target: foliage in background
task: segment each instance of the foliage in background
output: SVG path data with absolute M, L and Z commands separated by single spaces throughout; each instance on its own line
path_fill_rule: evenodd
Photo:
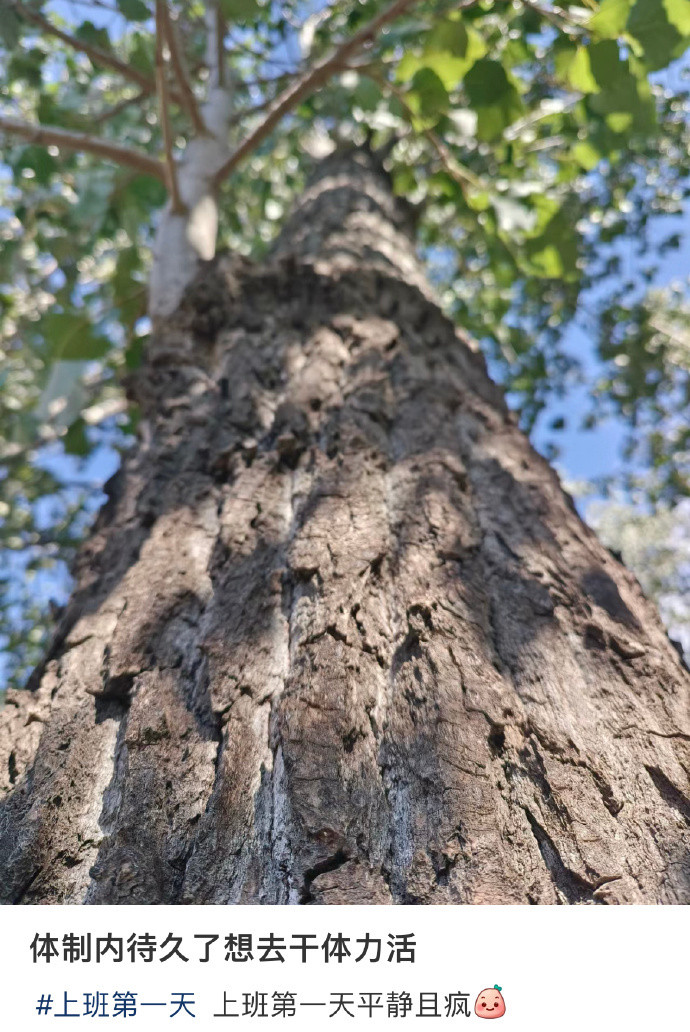
M 613 501 L 593 503 L 588 512 L 588 518 L 606 546 L 619 555 L 628 567 L 636 573 L 645 592 L 656 601 L 670 637 L 686 657 L 690 657 L 690 502 L 685 500 L 670 508 L 660 508 L 652 514 L 633 510 L 628 502 Z
M 315 155 L 340 140 L 386 147 L 395 189 L 419 207 L 419 242 L 448 311 L 483 343 L 494 371 L 512 392 L 528 430 L 549 400 L 592 372 L 563 345 L 566 327 L 584 315 L 604 370 L 594 384 L 591 422 L 615 411 L 636 434 L 630 457 L 652 468 L 649 498 L 671 505 L 688 492 L 688 431 L 681 418 L 688 399 L 686 292 L 646 292 L 626 275 L 623 253 L 634 240 L 651 285 L 658 251 L 679 246 L 678 235 L 649 234 L 657 216 L 683 213 L 690 148 L 687 89 L 679 71 L 660 81 L 658 71 L 683 56 L 690 41 L 690 0 L 607 0 L 553 6 L 533 0 L 420 0 L 350 57 L 317 89 L 300 96 L 271 133 L 258 133 L 276 98 L 385 7 L 379 0 L 336 0 L 324 9 L 300 1 L 219 0 L 234 94 L 232 144 L 257 138 L 224 185 L 219 245 L 259 258 L 265 254 Z M 111 160 L 117 148 L 158 160 L 166 149 L 156 89 L 156 51 L 152 0 L 4 0 L 0 16 L 0 132 L 5 129 L 0 189 L 0 349 L 0 540 L 6 589 L 0 634 L 10 653 L 7 676 L 18 684 L 42 645 L 50 617 L 36 586 L 45 570 L 70 559 L 96 499 L 81 488 L 97 447 L 127 445 L 137 424 L 120 388 L 123 374 L 136 368 L 147 340 L 146 287 L 155 222 L 167 192 L 143 162 Z M 208 83 L 204 2 L 170 3 L 194 95 L 201 101 Z M 170 106 L 170 146 L 177 156 L 191 135 L 187 111 L 178 94 Z M 100 139 L 111 155 L 61 142 L 66 132 Z

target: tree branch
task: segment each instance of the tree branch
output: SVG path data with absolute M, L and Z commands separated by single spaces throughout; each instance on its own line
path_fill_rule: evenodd
M 165 166 L 159 161 L 150 157 L 146 153 L 116 144 L 112 142 L 82 133 L 65 130 L 56 127 L 37 125 L 0 116 L 0 130 L 20 136 L 30 142 L 43 146 L 56 146 L 92 154 L 108 159 L 120 165 L 154 177 L 166 183 Z
M 218 186 L 247 155 L 251 153 L 262 140 L 266 138 L 287 113 L 291 111 L 301 100 L 310 95 L 367 43 L 376 38 L 381 29 L 402 14 L 413 4 L 414 0 L 394 0 L 393 4 L 379 14 L 351 38 L 340 45 L 327 57 L 307 71 L 277 97 L 262 123 L 248 134 L 217 172 L 215 179 Z
M 128 107 L 136 103 L 140 103 L 149 95 L 147 91 L 142 90 L 137 93 L 120 101 L 111 108 L 93 117 L 92 121 L 94 125 L 99 125 L 107 121 L 116 116 Z
M 476 176 L 458 161 L 443 140 L 432 129 L 422 129 L 423 134 L 432 145 L 441 161 L 443 166 L 448 173 L 460 186 L 464 194 L 465 189 L 468 184 L 478 190 L 487 189 Z M 370 67 L 364 74 L 379 86 L 384 91 L 388 92 L 397 99 L 409 117 L 413 130 L 415 114 L 408 104 L 404 93 Z
M 229 120 L 229 125 L 233 126 L 244 121 L 244 120 L 265 110 L 272 102 L 271 97 L 257 103 L 257 104 L 245 107 L 234 112 Z
M 162 7 L 162 28 L 170 53 L 171 62 L 178 88 L 181 103 L 189 115 L 195 130 L 199 134 L 204 134 L 206 130 L 197 101 L 191 86 L 178 34 L 167 2 L 163 0 Z
M 93 64 L 108 68 L 119 73 L 126 79 L 138 85 L 141 89 L 150 94 L 155 93 L 155 82 L 151 80 L 144 74 L 122 61 L 114 55 L 75 37 L 58 28 L 47 18 L 35 10 L 26 6 L 18 0 L 10 0 L 14 9 L 21 18 L 39 27 L 47 34 L 60 40 L 72 48 L 86 55 Z
M 159 104 L 160 121 L 165 153 L 165 161 L 166 181 L 170 195 L 172 212 L 180 214 L 185 209 L 180 197 L 177 176 L 177 170 L 173 152 L 173 141 L 170 121 L 169 100 L 164 49 L 165 41 L 164 36 L 165 0 L 155 0 L 155 23 L 156 39 L 155 62 L 157 92 Z

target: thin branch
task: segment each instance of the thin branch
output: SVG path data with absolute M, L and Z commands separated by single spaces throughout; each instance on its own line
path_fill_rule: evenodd
M 162 163 L 143 152 L 83 133 L 64 130 L 57 127 L 37 125 L 0 116 L 0 131 L 12 133 L 41 146 L 55 146 L 93 154 L 110 160 L 120 165 L 154 177 L 166 183 L 165 167 Z
M 260 52 L 253 49 L 250 44 L 236 40 L 231 43 L 233 44 L 225 51 L 228 57 L 247 55 L 267 66 L 282 67 L 294 71 L 295 67 L 295 62 L 276 58 L 271 55 Z M 280 74 L 290 74 L 288 72 Z
M 179 213 L 185 211 L 180 197 L 177 176 L 177 169 L 173 151 L 173 139 L 170 118 L 169 98 L 164 50 L 165 42 L 163 25 L 165 0 L 156 0 L 155 7 L 155 24 L 156 38 L 155 67 L 160 119 L 165 155 L 166 181 L 170 195 L 172 212 Z
M 172 66 L 179 91 L 181 103 L 189 115 L 195 130 L 199 134 L 203 134 L 206 130 L 197 101 L 192 89 L 177 31 L 167 2 L 164 0 L 162 7 L 162 24 L 164 36 L 169 49 Z
M 37 11 L 27 7 L 19 0 L 7 0 L 20 17 L 42 29 L 47 34 L 59 39 L 68 46 L 86 56 L 96 65 L 107 68 L 118 73 L 124 78 L 139 86 L 145 95 L 156 95 L 156 81 L 120 59 L 116 55 L 84 41 L 60 29 Z M 182 103 L 182 98 L 178 89 L 174 88 L 169 93 L 176 103 Z
M 147 91 L 142 90 L 130 97 L 125 98 L 116 104 L 110 109 L 103 112 L 93 117 L 92 121 L 94 125 L 102 124 L 114 117 L 130 106 L 136 103 L 140 103 L 149 95 Z
M 479 179 L 468 169 L 458 161 L 442 139 L 432 129 L 422 129 L 423 134 L 432 145 L 449 175 L 459 184 L 464 193 L 465 188 L 468 184 L 476 189 L 481 190 L 486 189 Z M 373 81 L 384 91 L 388 92 L 397 99 L 407 114 L 414 129 L 415 112 L 411 109 L 403 92 L 374 71 L 371 67 L 364 74 Z
M 559 107 L 545 106 L 538 108 L 527 116 L 515 122 L 504 131 L 504 139 L 510 141 L 519 139 L 524 129 L 528 128 L 546 119 L 568 112 L 580 102 L 583 95 L 579 92 L 559 103 Z
M 244 120 L 265 110 L 272 102 L 272 98 L 268 98 L 254 105 L 245 107 L 234 112 L 229 119 L 229 125 L 233 126 L 243 122 Z
M 47 34 L 60 40 L 72 48 L 86 55 L 93 63 L 117 72 L 126 79 L 135 83 L 148 94 L 155 93 L 155 82 L 136 69 L 122 61 L 114 55 L 67 33 L 55 26 L 52 22 L 37 11 L 26 6 L 18 0 L 11 0 L 13 7 L 20 17 L 42 29 Z
M 457 160 L 443 141 L 431 130 L 425 130 L 425 135 L 436 151 L 446 170 L 451 176 L 463 189 L 468 184 L 477 190 L 487 189 L 474 174 Z
M 248 134 L 215 175 L 215 182 L 219 185 L 256 146 L 266 138 L 287 113 L 324 83 L 366 44 L 373 40 L 386 25 L 401 15 L 413 4 L 414 0 L 394 0 L 393 4 L 376 16 L 356 34 L 336 48 L 330 55 L 309 69 L 282 93 L 278 96 L 261 124 Z
M 260 77 L 248 79 L 243 79 L 241 83 L 242 88 L 263 87 L 275 85 L 282 82 L 286 79 L 293 79 L 300 73 L 294 71 L 282 73 L 276 76 L 264 77 Z

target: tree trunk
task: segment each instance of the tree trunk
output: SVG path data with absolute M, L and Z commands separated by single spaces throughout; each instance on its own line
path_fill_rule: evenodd
M 20 903 L 690 903 L 690 722 L 687 673 L 635 581 L 583 525 L 553 472 L 517 428 L 481 359 L 435 304 L 415 257 L 407 212 L 370 156 L 356 153 L 326 160 L 284 231 L 273 259 L 259 268 L 223 257 L 207 265 L 158 337 L 136 387 L 146 426 L 76 564 L 77 588 L 49 654 L 27 692 L 10 693 L 0 724 L 0 868 L 3 900 Z

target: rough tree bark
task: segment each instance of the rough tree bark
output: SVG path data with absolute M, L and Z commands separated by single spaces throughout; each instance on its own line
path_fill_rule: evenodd
M 690 722 L 687 674 L 638 584 L 581 522 L 553 472 L 519 431 L 478 355 L 439 310 L 417 264 L 407 216 L 371 157 L 357 153 L 326 160 L 284 231 L 273 259 L 259 268 L 226 257 L 207 264 L 173 319 L 163 326 L 135 388 L 149 429 L 117 478 L 76 568 L 77 587 L 51 650 L 27 692 L 10 694 L 0 725 L 2 898 L 16 903 L 581 903 L 690 902 Z

